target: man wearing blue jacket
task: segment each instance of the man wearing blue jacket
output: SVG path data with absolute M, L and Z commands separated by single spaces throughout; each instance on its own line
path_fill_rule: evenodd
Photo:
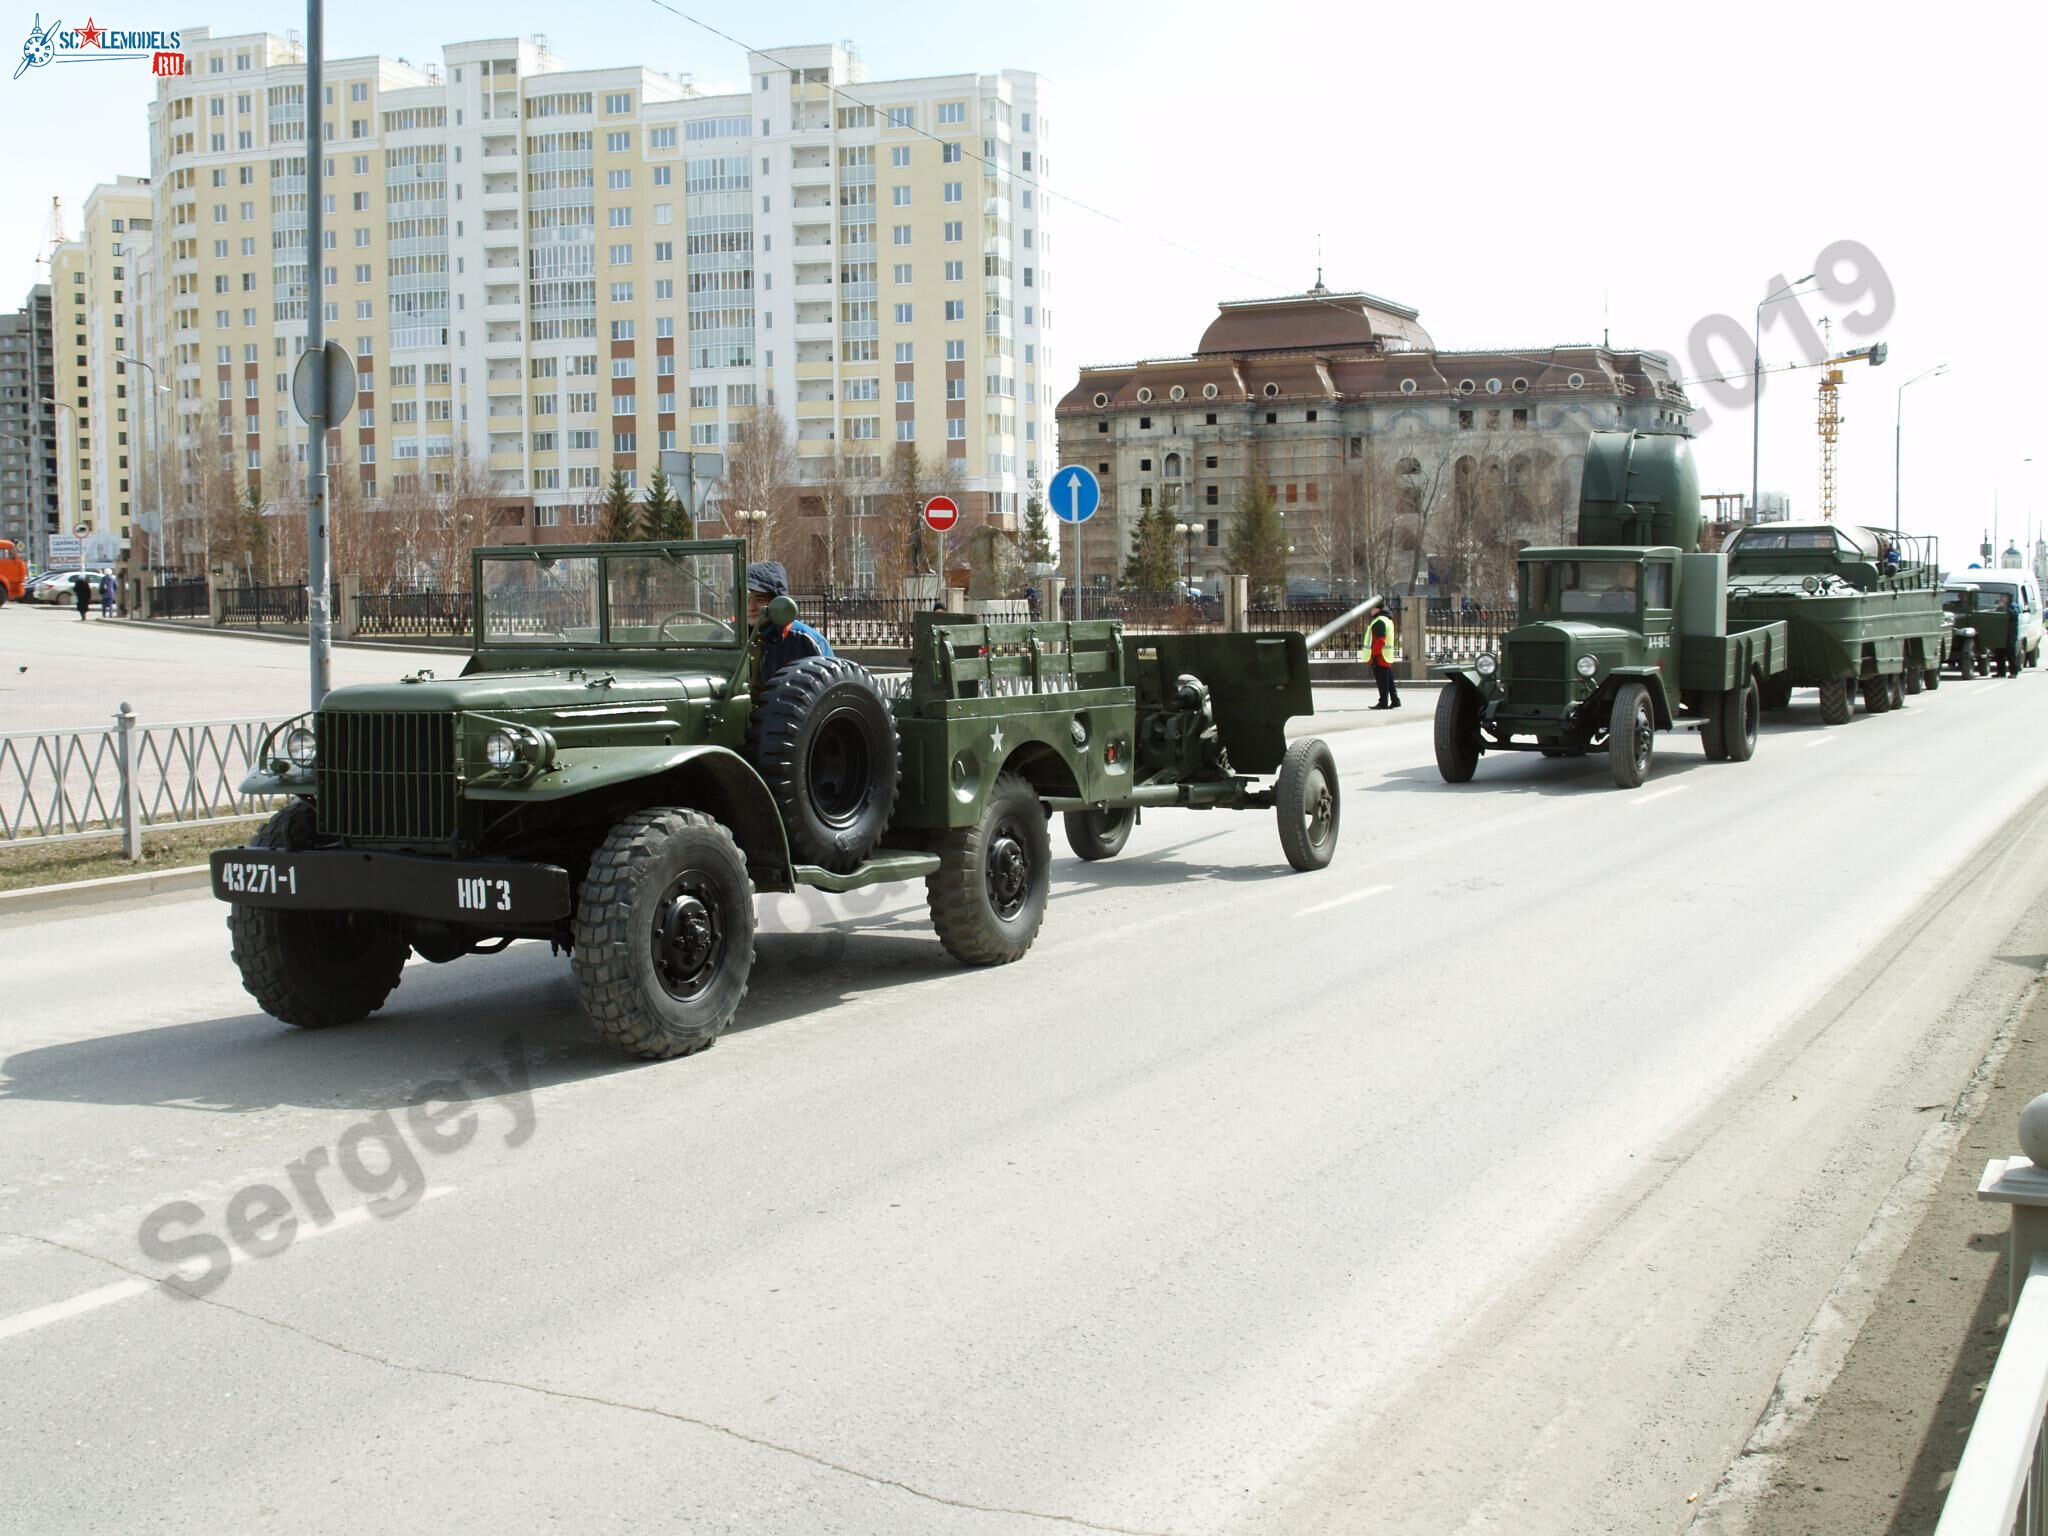
M 792 618 L 785 624 L 778 624 L 765 613 L 772 599 L 789 595 L 786 570 L 779 562 L 767 561 L 748 564 L 746 575 L 749 601 L 749 623 L 755 628 L 759 646 L 759 686 L 763 687 L 783 668 L 806 657 L 835 655 L 825 637 L 800 619 Z

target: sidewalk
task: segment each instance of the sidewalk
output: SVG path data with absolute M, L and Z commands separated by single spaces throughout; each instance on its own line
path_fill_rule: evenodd
M 1749 1509 L 1724 1511 L 1721 1529 L 1751 1536 L 1803 1536 L 1836 1531 L 1920 1536 L 1934 1528 L 2006 1327 L 2008 1207 L 1976 1200 L 1975 1191 L 1987 1160 L 2016 1154 L 2019 1110 L 2048 1087 L 2048 987 L 2043 987 L 2016 1023 L 2008 1051 L 1994 1071 L 1982 1104 L 1962 1130 L 1954 1154 L 1838 1373 L 1806 1423 L 1774 1451 L 1773 1476 Z M 2010 956 L 2040 969 L 2044 956 Z

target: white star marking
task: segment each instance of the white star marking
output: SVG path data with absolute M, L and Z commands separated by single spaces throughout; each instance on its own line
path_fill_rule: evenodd
M 992 732 L 992 749 L 995 754 L 1000 755 L 1003 749 L 1003 734 L 999 725 Z

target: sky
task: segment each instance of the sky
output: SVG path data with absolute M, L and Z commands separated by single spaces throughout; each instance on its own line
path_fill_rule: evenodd
M 1602 16 L 1486 0 L 1400 7 L 1074 0 L 988 8 L 905 0 L 893 4 L 587 0 L 568 8 L 525 0 L 440 0 L 429 6 L 360 0 L 327 8 L 329 56 L 379 53 L 427 62 L 449 41 L 542 32 L 567 65 L 689 71 L 707 91 L 745 80 L 744 49 L 851 38 L 874 78 L 1031 68 L 1047 80 L 1054 391 L 1064 393 L 1079 367 L 1189 351 L 1220 301 L 1305 290 L 1321 264 L 1330 288 L 1371 291 L 1415 307 L 1441 347 L 1525 347 L 1599 340 L 1667 352 L 1685 379 L 1748 370 L 1755 304 L 1830 260 L 1830 284 L 1766 309 L 1765 368 L 1804 363 L 1824 332 L 1839 347 L 1887 344 L 1884 366 L 1848 365 L 1842 390 L 1839 515 L 1879 525 L 1893 520 L 1894 427 L 1903 410 L 1903 525 L 1942 537 L 1945 564 L 1966 565 L 1997 517 L 1999 547 L 2048 523 L 2048 441 L 2014 379 L 2048 352 L 2041 298 L 2038 77 L 2048 9 L 2007 4 L 1924 11 L 1793 3 L 1626 9 Z M 0 84 L 0 205 L 17 211 L 0 234 L 0 292 L 10 302 L 38 279 L 53 195 L 74 222 L 92 185 L 117 173 L 147 174 L 146 65 L 41 68 Z M 1818 514 L 1817 368 L 1772 374 L 1762 391 L 1761 484 Z M 1745 388 L 1693 382 L 1704 488 L 1748 489 L 1753 423 Z M 216 33 L 304 27 L 302 6 L 231 3 L 196 12 L 118 2 L 94 21 L 131 30 L 208 26 Z M 78 26 L 72 6 L 0 3 L 0 57 L 42 16 Z

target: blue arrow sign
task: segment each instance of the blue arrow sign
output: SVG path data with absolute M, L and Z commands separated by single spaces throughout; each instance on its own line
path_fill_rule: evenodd
M 1100 506 L 1101 496 L 1099 483 L 1095 475 L 1081 465 L 1068 465 L 1057 471 L 1050 482 L 1049 497 L 1055 516 L 1063 522 L 1078 524 L 1091 518 Z

